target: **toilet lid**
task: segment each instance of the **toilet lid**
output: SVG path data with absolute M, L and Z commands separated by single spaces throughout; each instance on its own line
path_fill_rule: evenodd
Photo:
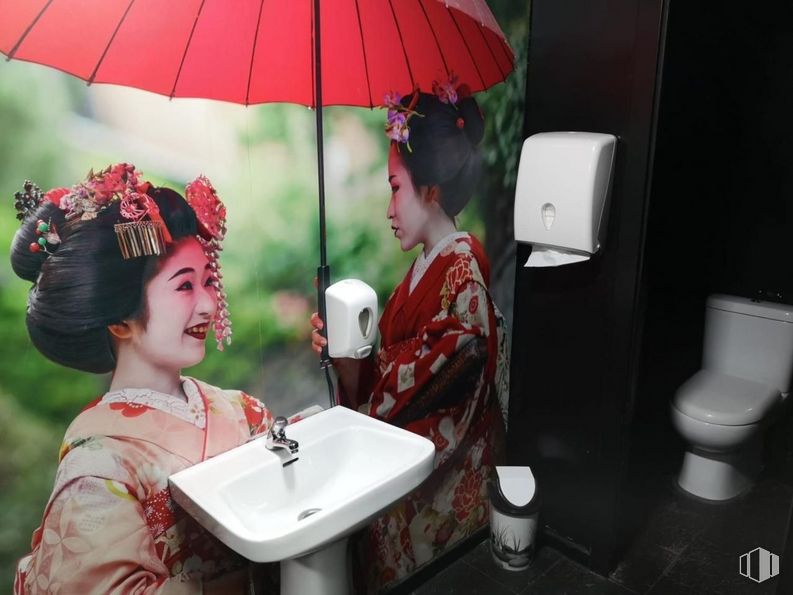
M 759 422 L 777 402 L 780 396 L 779 391 L 767 385 L 709 370 L 700 370 L 679 388 L 674 399 L 674 405 L 678 410 L 692 418 L 719 425 L 745 425 Z

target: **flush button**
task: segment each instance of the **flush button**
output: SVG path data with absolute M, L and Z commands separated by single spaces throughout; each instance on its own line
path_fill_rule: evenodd
M 366 357 L 371 353 L 372 349 L 372 345 L 368 345 L 360 348 L 355 351 L 355 359 L 362 359 Z

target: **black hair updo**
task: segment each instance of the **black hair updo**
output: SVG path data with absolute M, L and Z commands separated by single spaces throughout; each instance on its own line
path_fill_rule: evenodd
M 26 323 L 29 335 L 36 348 L 50 360 L 68 367 L 94 373 L 104 373 L 114 370 L 115 360 L 108 325 L 138 318 L 144 313 L 144 285 L 157 271 L 158 256 L 147 256 L 126 260 L 122 258 L 114 226 L 120 220 L 119 201 L 113 202 L 94 219 L 83 221 L 78 218 L 66 221 L 64 211 L 47 199 L 24 220 L 14 237 L 11 248 L 11 265 L 17 275 L 33 284 L 28 296 Z M 197 234 L 196 214 L 182 196 L 170 189 L 151 187 L 148 192 L 158 205 L 162 217 L 174 241 Z M 62 241 L 50 252 L 30 252 L 29 245 L 37 240 L 36 228 L 38 219 L 54 224 Z
M 473 96 L 461 97 L 455 105 L 444 103 L 434 94 L 421 93 L 413 109 L 417 113 L 408 119 L 410 151 L 406 145 L 398 145 L 402 159 L 416 187 L 438 185 L 441 191 L 440 202 L 447 215 L 454 218 L 470 200 L 482 171 L 481 157 L 478 148 L 484 134 L 484 118 Z M 400 101 L 406 108 L 414 98 L 413 93 Z

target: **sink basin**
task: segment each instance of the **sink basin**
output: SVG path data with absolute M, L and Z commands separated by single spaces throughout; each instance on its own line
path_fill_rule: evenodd
M 432 471 L 435 448 L 432 442 L 420 436 L 337 405 L 287 427 L 287 436 L 299 442 L 298 460 L 284 467 L 290 455 L 266 450 L 264 438 L 257 439 L 173 475 L 169 478 L 173 498 L 199 522 L 233 550 L 254 562 L 273 562 L 306 556 L 342 539 L 365 524 L 383 510 L 418 486 Z

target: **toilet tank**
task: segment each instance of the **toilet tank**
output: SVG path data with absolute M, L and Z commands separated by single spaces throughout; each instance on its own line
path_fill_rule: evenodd
M 705 333 L 703 351 L 703 368 L 717 370 L 730 375 L 764 383 L 779 390 L 784 395 L 790 390 L 793 367 L 793 306 L 770 302 L 756 302 L 746 298 L 717 294 L 709 296 L 706 306 Z

